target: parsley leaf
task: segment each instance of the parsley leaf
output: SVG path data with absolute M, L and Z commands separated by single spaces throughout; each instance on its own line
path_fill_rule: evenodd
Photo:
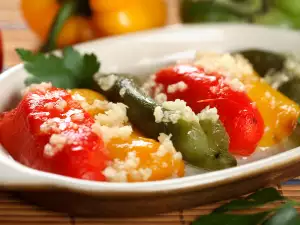
M 286 199 L 274 188 L 269 187 L 271 188 L 267 188 L 259 190 L 243 199 L 239 199 L 233 200 L 225 204 L 214 210 L 214 213 L 221 213 L 233 210 L 240 210 L 252 208 L 266 204 L 271 202 L 283 200 Z
M 289 200 L 283 196 L 274 188 L 266 188 L 257 191 L 254 193 L 246 197 L 231 201 L 214 210 L 211 214 L 207 215 L 203 215 L 197 218 L 191 225 L 258 225 L 296 225 L 300 224 L 300 216 L 294 206 L 300 205 L 300 203 L 294 202 Z M 272 209 L 257 213 L 251 214 L 235 214 L 231 211 L 254 208 L 271 202 L 275 202 L 280 200 L 281 206 L 276 206 Z
M 300 217 L 297 211 L 294 207 L 294 205 L 292 202 L 288 202 L 277 210 L 275 214 L 268 220 L 263 223 L 263 225 L 299 225 L 300 223 Z
M 86 54 L 82 55 L 77 51 L 71 47 L 66 47 L 68 48 L 63 49 L 61 57 L 51 54 L 46 55 L 41 53 L 34 53 L 30 51 L 23 49 L 16 49 L 17 52 L 22 61 L 24 61 L 24 68 L 30 75 L 25 81 L 25 85 L 29 85 L 33 83 L 51 82 L 54 86 L 67 89 L 76 88 L 91 88 L 93 83 L 93 75 L 98 71 L 100 67 L 100 63 L 97 58 L 94 54 Z
M 207 215 L 200 216 L 197 220 L 192 223 L 191 225 L 257 225 L 261 223 L 268 216 L 269 212 L 259 212 L 261 213 L 243 215 L 227 214 L 214 214 L 214 213 Z

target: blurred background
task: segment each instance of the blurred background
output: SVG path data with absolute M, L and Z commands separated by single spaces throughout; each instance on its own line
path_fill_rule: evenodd
M 0 29 L 2 32 L 4 59 L 4 64 L 6 68 L 19 62 L 14 50 L 17 46 L 22 48 L 41 50 L 46 41 L 51 39 L 48 43 L 55 39 L 56 44 L 51 43 L 49 49 L 64 46 L 100 37 L 130 32 L 171 24 L 177 23 L 179 18 L 178 13 L 178 0 L 125 0 L 96 0 L 92 1 L 86 0 L 73 1 L 51 0 L 0 0 Z M 53 23 L 58 20 L 54 33 L 49 32 Z M 93 6 L 93 12 L 88 3 Z
M 251 23 L 295 29 L 300 29 L 300 0 L 0 0 L 0 27 L 4 41 L 4 65 L 7 67 L 16 64 L 18 60 L 14 52 L 15 47 L 21 47 L 44 52 L 70 45 L 98 38 L 155 28 L 171 24 L 181 23 L 235 22 L 233 23 Z

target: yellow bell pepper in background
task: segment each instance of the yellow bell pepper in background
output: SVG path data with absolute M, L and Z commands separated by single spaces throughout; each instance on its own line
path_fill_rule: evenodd
M 265 126 L 265 132 L 258 146 L 264 147 L 268 147 L 278 143 L 289 136 L 292 133 L 296 126 L 300 111 L 299 106 L 294 102 L 273 88 L 262 79 L 256 74 L 248 74 L 240 77 L 241 82 L 244 84 L 248 95 L 256 104 L 263 118 Z
M 162 26 L 166 22 L 167 12 L 166 6 L 164 2 L 160 0 L 131 0 L 127 1 L 117 0 L 118 4 L 113 4 L 114 1 L 100 0 L 91 0 L 91 4 L 93 8 L 96 12 L 93 16 L 93 20 L 96 27 L 99 35 L 113 35 L 136 31 L 151 28 Z
M 167 8 L 164 0 L 88 0 L 21 0 L 21 7 L 22 13 L 28 25 L 46 45 L 43 50 L 47 51 L 52 50 L 57 47 L 62 47 L 104 36 L 121 34 L 131 32 L 162 26 L 166 23 L 167 17 Z

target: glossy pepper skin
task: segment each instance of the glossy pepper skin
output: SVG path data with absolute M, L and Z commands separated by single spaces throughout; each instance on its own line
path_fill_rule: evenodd
M 93 118 L 86 112 L 81 107 L 78 102 L 74 101 L 71 96 L 65 90 L 56 88 L 51 88 L 43 91 L 38 90 L 27 93 L 17 107 L 11 111 L 2 114 L 0 124 L 0 142 L 11 155 L 14 159 L 27 166 L 35 169 L 81 179 L 104 181 L 105 178 L 102 172 L 106 167 L 108 156 L 104 146 L 103 140 L 92 131 Z M 73 117 L 78 113 L 84 117 L 79 120 Z M 63 108 L 57 106 L 63 104 Z
M 124 160 L 129 152 L 134 152 L 140 161 L 139 165 L 139 169 L 144 169 L 146 168 L 151 169 L 152 173 L 148 180 L 149 181 L 164 180 L 174 176 L 180 177 L 184 176 L 185 171 L 184 170 L 185 167 L 182 158 L 174 158 L 174 155 L 168 152 L 161 157 L 153 157 L 153 154 L 159 150 L 160 144 L 159 142 L 153 139 L 147 138 L 144 136 L 133 127 L 133 132 L 130 137 L 125 139 L 115 138 L 109 141 L 106 146 L 108 151 L 109 156 L 112 160 L 115 159 Z M 83 97 L 84 97 L 88 104 L 92 104 L 96 100 L 102 101 L 107 99 L 105 97 L 97 92 L 87 89 L 72 89 L 70 94 L 74 95 L 78 94 Z M 106 113 L 99 108 L 97 109 L 92 108 L 86 111 L 90 114 L 94 116 L 100 113 Z M 141 182 L 144 181 L 140 178 L 134 177 L 127 175 L 128 182 Z
M 94 12 L 93 16 L 93 21 L 97 31 L 98 35 L 103 36 L 114 35 L 137 31 L 162 26 L 166 23 L 167 13 L 166 3 L 162 0 L 153 0 L 149 1 L 141 0 L 131 0 L 127 1 L 117 0 L 90 0 L 90 3 Z
M 242 83 L 244 83 L 246 91 L 248 95 L 255 103 L 263 118 L 266 129 L 262 138 L 259 143 L 259 146 L 265 147 L 269 147 L 280 142 L 291 135 L 297 125 L 297 121 L 300 114 L 300 109 L 298 105 L 293 101 L 287 97 L 283 94 L 271 87 L 267 82 L 262 79 L 255 73 L 251 74 L 245 74 L 241 75 L 240 79 Z
M 172 134 L 171 140 L 172 140 L 176 150 L 182 153 L 184 159 L 188 162 L 198 167 L 210 170 L 217 170 L 232 167 L 238 165 L 235 159 L 228 151 L 228 136 L 222 125 L 218 122 L 211 124 L 204 121 L 187 121 L 180 119 L 174 124 L 170 122 L 168 123 L 155 123 L 154 111 L 157 106 L 159 106 L 151 97 L 144 94 L 134 80 L 130 79 L 125 75 L 118 75 L 118 79 L 109 90 L 104 90 L 99 87 L 99 91 L 105 95 L 110 100 L 116 102 L 121 102 L 128 106 L 127 113 L 129 119 L 132 124 L 147 137 L 155 139 L 161 134 L 159 133 Z M 126 90 L 124 95 L 119 94 L 122 87 Z M 96 83 L 99 78 L 96 77 Z M 106 77 L 110 75 L 102 75 Z
M 78 0 L 73 0 L 74 4 L 78 4 L 71 16 L 66 21 L 61 31 L 58 36 L 57 43 L 57 47 L 62 47 L 90 40 L 99 37 L 118 34 L 152 28 L 164 25 L 167 17 L 166 6 L 163 0 L 153 0 L 149 1 L 139 0 L 131 0 L 127 1 L 115 0 L 90 0 L 87 5 L 87 10 L 80 5 L 82 1 Z M 29 26 L 44 43 L 47 40 L 51 26 L 63 4 L 68 1 L 48 0 L 21 0 L 21 8 L 24 18 Z
M 205 72 L 202 68 L 190 65 L 178 65 L 164 69 L 156 73 L 156 77 L 155 82 L 164 86 L 164 92 L 167 96 L 168 100 L 183 99 L 192 108 L 194 112 L 199 113 L 207 106 L 216 107 L 221 120 L 230 138 L 229 151 L 234 154 L 247 156 L 253 153 L 264 132 L 264 123 L 259 112 L 245 92 L 233 90 L 225 81 L 225 77 L 219 74 L 215 73 L 210 74 Z M 172 93 L 167 92 L 168 86 L 179 82 L 182 81 L 188 86 L 185 90 Z

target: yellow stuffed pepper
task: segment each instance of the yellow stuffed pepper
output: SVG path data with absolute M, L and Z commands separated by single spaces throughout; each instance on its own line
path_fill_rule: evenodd
M 174 148 L 170 150 L 170 144 L 168 143 L 168 139 L 163 140 L 159 137 L 160 142 L 143 136 L 139 132 L 133 128 L 133 131 L 129 137 L 125 138 L 112 138 L 107 142 L 106 146 L 108 150 L 109 157 L 114 160 L 111 164 L 111 168 L 105 170 L 105 174 L 108 180 L 113 181 L 122 181 L 119 179 L 124 179 L 129 182 L 162 180 L 174 177 L 180 177 L 184 176 L 184 163 L 181 157 L 179 157 Z M 89 112 L 93 117 L 94 115 L 96 121 L 99 116 L 101 117 L 109 112 L 101 107 L 96 107 L 106 102 L 105 97 L 98 93 L 88 89 L 73 89 L 70 91 L 74 98 L 80 101 L 83 108 Z M 122 178 L 122 171 L 127 170 L 127 176 Z M 114 171 L 114 176 L 110 176 L 110 171 Z M 134 171 L 131 164 L 136 164 Z M 130 125 L 128 122 L 124 125 Z M 115 176 L 116 173 L 121 176 Z M 163 152 L 161 148 L 165 148 Z

